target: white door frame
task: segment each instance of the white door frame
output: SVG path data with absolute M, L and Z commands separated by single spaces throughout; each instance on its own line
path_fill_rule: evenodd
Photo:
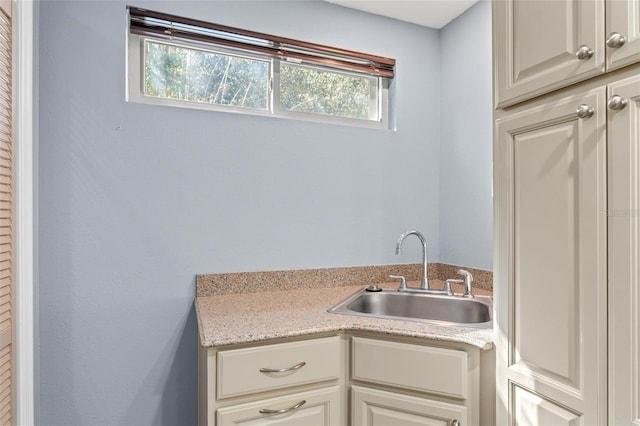
M 35 424 L 34 371 L 34 199 L 34 159 L 33 152 L 34 130 L 34 107 L 35 101 L 33 92 L 34 40 L 34 0 L 15 0 L 13 22 L 17 29 L 14 33 L 14 61 L 16 68 L 14 80 L 15 88 L 14 106 L 16 113 L 14 134 L 15 146 L 16 225 L 15 308 L 15 357 L 16 391 L 15 420 L 17 425 L 31 425 Z

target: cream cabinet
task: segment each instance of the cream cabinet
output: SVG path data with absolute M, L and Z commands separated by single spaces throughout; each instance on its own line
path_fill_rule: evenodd
M 221 408 L 217 410 L 217 425 L 284 426 L 299 426 L 303 425 L 314 426 L 327 426 L 340 424 L 340 391 L 337 385 L 332 387 L 311 391 L 297 393 L 293 395 L 289 395 Z
M 470 425 L 467 421 L 467 409 L 463 406 L 435 400 L 358 386 L 352 385 L 353 425 L 382 426 L 398 425 L 407 426 L 429 425 L 434 426 L 447 426 Z
M 606 44 L 607 70 L 613 70 L 640 61 L 640 13 L 637 11 L 640 6 L 640 1 L 636 0 L 606 0 L 606 31 L 607 37 Z M 624 43 L 619 46 L 620 42 L 616 42 L 618 35 L 624 37 Z
M 199 424 L 203 426 L 259 425 L 324 426 L 345 424 L 346 410 L 343 402 L 346 398 L 345 371 L 345 344 L 343 336 L 336 335 L 285 342 L 241 347 L 234 346 L 218 349 L 201 348 L 199 354 Z
M 249 394 L 324 381 L 337 380 L 340 373 L 340 346 L 339 337 L 331 337 L 271 345 L 219 351 L 217 355 L 217 398 L 222 399 Z
M 436 425 L 459 426 L 479 424 L 479 364 L 478 351 L 428 346 L 414 343 L 409 343 L 358 337 L 352 337 L 352 372 L 351 377 L 352 425 L 386 426 L 391 425 Z
M 608 90 L 610 99 L 618 99 L 623 104 L 612 104 L 623 109 L 609 110 L 607 122 L 607 136 L 609 143 L 608 161 L 609 179 L 608 183 L 609 281 L 609 425 L 640 425 L 640 419 L 640 223 L 640 76 L 635 75 L 609 84 Z
M 640 61 L 640 15 L 637 11 L 640 4 L 639 0 L 494 0 L 494 49 L 495 99 L 498 107 L 505 107 L 633 63 Z
M 480 395 L 482 374 L 486 379 L 485 388 L 493 388 L 493 351 L 484 351 L 492 362 L 486 362 L 487 372 L 480 368 L 481 350 L 467 345 L 454 343 L 439 343 L 419 339 L 384 336 L 373 333 L 341 333 L 335 336 L 315 337 L 279 343 L 266 343 L 241 347 L 201 348 L 199 354 L 199 424 L 211 426 L 252 425 L 328 426 L 365 425 L 377 426 L 404 425 L 429 425 L 468 426 L 493 423 L 493 398 L 491 394 Z M 481 399 L 486 410 L 481 416 Z
M 640 292 L 638 285 L 640 256 L 640 65 L 635 66 L 604 79 L 592 80 L 496 114 L 494 161 L 495 209 L 495 266 L 497 394 L 497 425 L 595 425 L 628 426 L 640 424 Z
M 498 398 L 503 407 L 512 407 L 512 412 L 498 411 L 498 424 L 519 425 L 571 424 L 602 425 L 606 423 L 606 255 L 606 187 L 605 88 L 598 88 L 576 96 L 570 96 L 522 109 L 497 120 L 496 128 L 495 187 L 496 206 L 495 215 L 497 254 L 495 273 L 498 290 L 497 326 Z

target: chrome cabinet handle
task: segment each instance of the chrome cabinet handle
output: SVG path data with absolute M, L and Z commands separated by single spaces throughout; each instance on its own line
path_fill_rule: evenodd
M 577 59 L 581 60 L 585 60 L 589 59 L 593 56 L 594 52 L 594 50 L 585 45 L 581 45 L 576 52 L 575 56 L 576 55 Z
M 626 38 L 620 34 L 616 32 L 612 32 L 609 36 L 606 42 L 606 45 L 611 48 L 619 48 L 623 46 L 626 42 Z
M 276 369 L 266 368 L 260 368 L 259 372 L 266 373 L 279 373 L 293 371 L 301 368 L 306 365 L 306 362 L 301 362 L 289 368 Z
M 449 422 L 449 425 L 452 426 L 460 426 L 460 422 L 456 419 L 454 419 Z
M 613 95 L 609 100 L 607 104 L 610 110 L 620 110 L 624 109 L 627 105 L 628 104 L 628 100 L 618 95 Z
M 261 409 L 260 408 L 259 413 L 264 414 L 283 414 L 292 411 L 301 407 L 306 403 L 306 400 L 303 400 L 288 408 L 276 410 L 272 409 Z
M 594 108 L 589 106 L 585 104 L 582 104 L 577 108 L 576 113 L 577 117 L 582 119 L 586 118 L 589 118 L 593 116 L 595 112 Z

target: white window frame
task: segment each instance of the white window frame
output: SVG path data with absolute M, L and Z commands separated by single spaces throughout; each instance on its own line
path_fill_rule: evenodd
M 378 116 L 378 120 L 350 118 L 310 112 L 291 111 L 280 109 L 280 63 L 284 61 L 242 51 L 201 43 L 179 40 L 168 40 L 157 37 L 145 36 L 129 33 L 128 38 L 127 71 L 127 101 L 129 102 L 224 112 L 228 112 L 249 115 L 281 118 L 317 122 L 378 129 L 390 129 L 390 109 L 389 104 L 390 80 L 385 78 L 372 76 L 364 76 L 358 73 L 310 65 L 292 64 L 334 73 L 364 77 L 376 82 L 370 93 L 371 102 L 375 108 Z M 153 96 L 147 96 L 144 92 L 144 83 L 145 45 L 146 41 L 205 51 L 213 53 L 231 55 L 270 63 L 270 80 L 268 108 L 264 110 L 226 105 L 201 103 L 192 101 L 162 98 Z

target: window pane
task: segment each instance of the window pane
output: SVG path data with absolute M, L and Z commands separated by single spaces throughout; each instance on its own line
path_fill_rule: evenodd
M 331 72 L 325 70 L 293 65 L 282 63 L 280 69 L 281 109 L 286 110 L 325 114 L 335 116 L 362 119 L 377 119 L 376 103 L 371 101 L 371 93 L 372 85 L 376 85 L 376 79 L 371 77 Z
M 156 42 L 145 41 L 144 94 L 148 96 L 202 103 L 233 106 L 266 110 L 268 106 L 269 62 Z

